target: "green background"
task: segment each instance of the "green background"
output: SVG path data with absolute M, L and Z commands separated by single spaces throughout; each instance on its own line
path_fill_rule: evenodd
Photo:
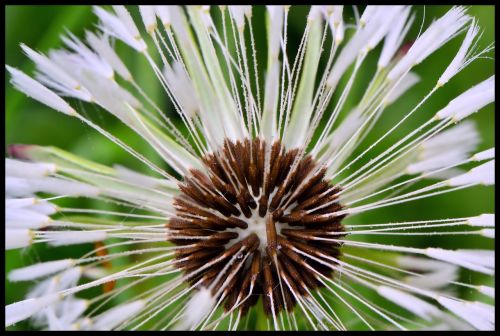
M 122 150 L 76 120 L 55 112 L 17 92 L 8 82 L 10 77 L 6 74 L 5 83 L 6 103 L 5 107 L 6 145 L 18 143 L 58 146 L 71 152 L 107 165 L 118 163 L 137 169 L 137 162 Z M 96 21 L 89 6 L 7 6 L 5 13 L 5 53 L 6 63 L 31 74 L 35 66 L 22 54 L 19 43 L 23 42 L 32 48 L 44 52 L 61 46 L 60 37 L 66 29 L 81 37 L 85 29 L 92 29 Z M 356 222 L 379 223 L 394 221 L 472 216 L 487 212 L 494 212 L 494 188 L 481 186 L 402 205 L 384 208 L 358 216 Z M 460 45 L 463 35 L 447 44 L 414 69 L 423 79 L 414 88 L 390 107 L 383 115 L 377 125 L 378 130 L 372 133 L 365 142 L 372 141 L 395 123 L 430 90 Z M 397 132 L 388 138 L 389 144 L 428 118 L 455 96 L 494 73 L 494 61 L 490 59 L 479 59 L 454 78 L 425 104 L 422 109 Z M 170 117 L 175 118 L 157 80 L 151 80 L 150 74 L 141 70 L 146 65 L 143 59 L 136 57 L 126 48 L 121 48 L 121 54 L 140 85 L 165 109 Z M 491 247 L 492 241 L 481 238 L 447 236 L 427 237 L 423 236 L 401 241 L 414 246 L 438 246 L 446 248 L 477 248 L 478 244 Z M 77 109 L 92 115 L 112 133 L 126 137 L 128 143 L 147 155 L 153 154 L 146 144 L 115 119 L 102 112 L 96 111 L 94 107 L 76 105 Z M 36 249 L 8 251 L 6 255 L 6 271 L 41 260 L 56 259 L 62 250 L 37 247 Z M 494 6 L 471 6 L 467 12 L 476 18 L 483 32 L 479 45 L 483 47 L 494 41 Z M 475 121 L 482 137 L 478 150 L 489 148 L 494 145 L 494 106 L 492 104 L 470 118 Z M 291 8 L 289 24 L 290 46 L 299 41 L 303 30 L 307 7 L 300 6 Z M 369 54 L 365 65 L 367 70 L 360 72 L 354 85 L 352 97 L 359 99 L 370 79 L 379 51 Z M 6 304 L 22 299 L 30 284 L 24 283 L 7 283 L 5 289 Z M 425 27 L 434 18 L 445 13 L 450 6 L 425 6 Z M 424 11 L 423 7 L 417 5 L 413 10 L 418 14 L 407 41 L 416 37 Z M 265 45 L 265 32 L 263 24 L 255 24 L 257 45 Z M 64 251 L 77 256 L 85 251 L 85 247 L 74 247 Z M 463 273 L 461 280 L 467 282 L 478 274 Z M 256 20 L 264 14 L 261 7 L 253 12 Z M 77 206 L 93 206 L 89 201 L 75 201 Z M 27 329 L 26 323 L 20 323 L 11 329 Z M 259 65 L 265 64 L 265 51 L 259 57 Z M 348 107 L 356 102 L 351 98 L 347 103 Z M 475 294 L 471 292 L 463 295 L 470 296 Z M 137 10 L 133 8 L 132 13 L 137 14 Z

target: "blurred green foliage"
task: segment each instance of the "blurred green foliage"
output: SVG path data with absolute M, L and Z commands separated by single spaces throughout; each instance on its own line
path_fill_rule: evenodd
M 6 145 L 19 143 L 57 146 L 71 152 L 107 165 L 120 164 L 139 170 L 138 163 L 120 148 L 76 120 L 55 112 L 17 92 L 8 82 L 9 76 L 5 77 L 5 97 Z M 67 30 L 82 38 L 85 29 L 92 29 L 96 21 L 90 6 L 7 6 L 5 13 L 5 55 L 6 63 L 31 74 L 35 66 L 22 54 L 19 44 L 24 43 L 34 49 L 44 52 L 61 46 L 60 36 Z M 428 219 L 470 216 L 494 211 L 494 191 L 492 187 L 477 187 L 405 204 L 379 209 L 356 217 L 356 222 L 375 223 L 385 223 L 391 221 Z M 376 140 L 378 136 L 393 125 L 428 93 L 460 45 L 461 37 L 448 43 L 415 69 L 422 81 L 395 103 L 386 111 L 365 143 Z M 442 88 L 401 129 L 390 136 L 386 142 L 390 144 L 429 117 L 455 96 L 494 73 L 494 60 L 480 58 Z M 155 99 L 171 118 L 176 118 L 156 79 L 143 70 L 147 65 L 143 59 L 136 57 L 127 47 L 119 46 L 121 55 L 140 85 Z M 39 245 L 36 249 L 8 251 L 6 255 L 6 271 L 41 260 L 57 259 L 62 253 L 77 256 L 88 250 L 91 246 L 51 249 Z M 398 243 L 416 246 L 438 246 L 446 248 L 471 248 L 492 243 L 483 238 L 448 236 L 403 237 Z M 146 144 L 115 119 L 91 106 L 77 105 L 79 110 L 89 114 L 113 133 L 123 137 L 145 155 L 155 155 Z M 483 33 L 480 43 L 481 48 L 494 41 L 494 6 L 470 6 L 468 12 L 477 19 Z M 494 145 L 494 106 L 490 105 L 470 118 L 476 122 L 482 137 L 479 151 Z M 347 109 L 355 104 L 366 88 L 374 71 L 379 50 L 375 50 L 367 59 L 355 82 L 353 93 L 347 103 Z M 289 24 L 289 45 L 297 45 L 301 38 L 308 8 L 304 5 L 291 8 Z M 409 34 L 409 40 L 416 37 L 425 10 L 425 26 L 448 10 L 450 6 L 415 6 L 416 20 Z M 22 299 L 30 285 L 25 283 L 11 283 L 7 281 L 5 289 L 5 304 Z M 258 51 L 265 46 L 265 24 L 254 24 Z M 258 59 L 261 71 L 265 68 L 265 52 L 261 52 Z M 465 282 L 479 279 L 478 275 L 464 272 Z M 94 205 L 87 200 L 78 200 L 73 204 L 79 207 Z M 263 8 L 258 8 L 254 15 L 263 19 Z M 14 329 L 28 329 L 27 323 L 19 323 Z M 476 295 L 472 291 L 464 296 Z

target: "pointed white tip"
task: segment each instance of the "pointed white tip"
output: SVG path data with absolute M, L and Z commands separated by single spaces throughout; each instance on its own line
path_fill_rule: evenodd
M 491 159 L 495 158 L 495 149 L 494 147 L 478 153 L 472 156 L 472 160 L 476 161 L 480 161 L 484 160 Z
M 28 229 L 5 229 L 5 248 L 6 250 L 26 247 L 32 244 L 34 236 L 33 232 Z
M 93 321 L 91 328 L 95 330 L 111 330 L 117 327 L 124 322 L 131 318 L 144 308 L 147 302 L 143 300 L 138 300 L 130 303 L 123 304 L 109 310 L 96 317 Z
M 30 97 L 50 107 L 55 110 L 74 117 L 77 113 L 71 106 L 54 92 L 21 71 L 7 65 L 5 66 L 11 75 L 11 82 L 18 90 Z
M 16 269 L 9 273 L 8 278 L 11 281 L 24 281 L 31 280 L 42 277 L 50 275 L 57 272 L 61 271 L 74 265 L 75 261 L 72 259 L 65 259 L 63 260 L 59 260 L 39 263 L 25 267 Z
M 482 285 L 477 287 L 478 291 L 492 298 L 495 298 L 495 289 L 496 288 L 492 287 Z
M 437 299 L 438 302 L 459 317 L 470 324 L 478 330 L 494 330 L 494 307 L 478 302 L 474 302 L 460 301 L 455 299 L 439 296 Z
M 178 328 L 182 330 L 191 329 L 197 326 L 207 315 L 215 304 L 215 298 L 209 289 L 203 287 L 197 292 L 192 296 L 188 303 L 184 314 Z
M 51 294 L 38 298 L 34 298 L 28 299 L 11 304 L 5 307 L 5 325 L 6 327 L 28 318 L 32 316 L 47 306 L 59 300 L 62 297 L 58 294 Z
M 472 184 L 492 185 L 495 184 L 495 160 L 491 160 L 483 164 L 471 169 L 470 171 L 466 173 L 450 179 L 448 181 L 448 185 L 453 186 L 458 186 Z
M 483 229 L 480 231 L 482 236 L 493 239 L 495 238 L 495 229 Z
M 380 286 L 376 289 L 378 293 L 385 298 L 391 301 L 426 320 L 430 321 L 434 315 L 435 316 L 439 315 L 439 310 L 434 306 L 416 297 L 415 296 L 387 286 Z
M 473 226 L 490 227 L 494 227 L 495 225 L 495 214 L 481 214 L 481 215 L 474 217 L 469 218 L 467 221 L 468 225 Z
M 53 246 L 60 246 L 87 243 L 106 240 L 108 234 L 104 231 L 48 231 L 44 233 L 44 238 L 49 240 L 48 243 Z

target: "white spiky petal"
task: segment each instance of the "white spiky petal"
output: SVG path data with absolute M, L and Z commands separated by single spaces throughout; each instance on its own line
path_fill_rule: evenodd
M 11 210 L 7 209 L 6 214 L 6 227 L 13 228 L 19 228 L 38 229 L 45 226 L 49 224 L 50 220 L 49 216 L 25 209 L 21 209 Z
M 475 154 L 474 153 L 473 159 L 476 161 L 480 161 L 484 160 L 491 159 L 495 158 L 495 148 L 491 148 Z
M 155 11 L 164 26 L 168 27 L 169 26 L 171 22 L 170 15 L 169 6 L 165 5 L 156 5 L 155 7 Z
M 469 21 L 469 17 L 465 13 L 465 9 L 462 7 L 454 7 L 444 15 L 444 16 L 433 22 L 429 28 L 418 37 L 406 54 L 394 67 L 387 76 L 389 80 L 394 80 L 409 70 L 415 65 L 420 63 L 431 54 L 438 49 L 445 43 Z
M 210 290 L 206 288 L 201 288 L 190 300 L 187 304 L 185 313 L 182 320 L 180 327 L 182 329 L 189 329 L 194 327 L 198 325 L 202 320 L 210 311 L 215 303 L 215 298 L 212 294 Z
M 494 184 L 495 180 L 494 171 L 495 173 L 495 160 L 491 160 L 481 165 L 471 169 L 470 171 L 466 173 L 453 178 L 448 181 L 449 185 L 454 186 L 464 185 L 469 184 L 477 184 L 490 185 Z
M 480 302 L 464 302 L 444 297 L 440 297 L 438 300 L 442 305 L 451 311 L 458 316 L 462 318 L 479 330 L 494 330 L 494 309 L 492 306 L 484 304 Z
M 434 317 L 439 315 L 439 310 L 434 306 L 428 303 L 413 296 L 403 292 L 390 287 L 384 286 L 379 286 L 377 291 L 381 295 L 389 300 L 390 300 L 421 317 L 429 321 Z
M 18 70 L 9 66 L 5 66 L 12 76 L 11 81 L 16 88 L 30 97 L 50 107 L 55 110 L 68 115 L 73 115 L 77 112 L 72 107 L 55 93 L 47 88 L 37 81 Z
M 20 228 L 18 229 L 14 229 L 6 228 L 5 233 L 5 249 L 10 250 L 8 249 L 13 249 L 26 247 L 32 244 L 33 240 L 33 232 L 29 229 L 24 229 Z
M 426 251 L 429 256 L 433 258 L 454 264 L 476 271 L 487 274 L 494 274 L 494 255 L 492 251 L 484 250 L 446 250 L 438 248 L 428 248 Z
M 60 259 L 62 260 L 51 261 L 34 264 L 23 268 L 19 268 L 9 273 L 8 277 L 10 281 L 22 281 L 31 280 L 49 275 L 63 270 L 74 265 L 75 261 L 71 259 Z
M 29 178 L 38 178 L 52 174 L 56 172 L 56 167 L 54 164 L 46 163 L 33 163 L 25 162 L 18 160 L 9 159 L 7 158 L 5 162 L 6 175 L 11 176 Z
M 495 298 L 495 288 L 487 286 L 482 285 L 480 286 L 479 287 L 479 291 L 484 294 L 491 297 L 491 298 Z
M 104 34 L 100 36 L 97 35 L 92 32 L 88 31 L 86 33 L 86 39 L 89 44 L 95 51 L 102 58 L 119 74 L 125 79 L 129 81 L 132 79 L 132 76 L 127 68 L 111 46 L 110 46 L 108 37 Z
M 145 27 L 147 32 L 150 34 L 152 34 L 156 28 L 156 15 L 155 6 L 147 5 L 143 5 L 138 7 Z
M 441 86 L 448 82 L 451 78 L 459 72 L 462 68 L 467 59 L 467 53 L 471 46 L 479 31 L 479 27 L 474 23 L 470 25 L 470 26 L 459 50 L 452 61 L 438 80 L 438 85 Z
M 132 317 L 145 306 L 145 301 L 138 300 L 133 302 L 120 305 L 102 314 L 95 318 L 92 322 L 92 329 L 99 330 L 110 330 L 114 328 L 121 323 Z
M 468 220 L 468 224 L 472 226 L 495 227 L 495 215 L 493 214 L 481 214 L 481 215 L 474 217 L 469 218 Z
M 106 32 L 107 32 L 126 43 L 133 48 L 140 52 L 145 51 L 147 47 L 144 41 L 140 37 L 140 35 L 127 10 L 122 6 L 114 6 L 117 11 L 116 15 L 111 14 L 100 7 L 94 7 L 94 12 L 99 18 Z
M 50 245 L 57 246 L 69 245 L 86 243 L 90 242 L 101 241 L 106 240 L 107 236 L 106 232 L 100 231 L 66 231 L 60 232 L 55 231 L 55 232 L 44 232 L 44 238 L 48 240 Z
M 9 326 L 27 318 L 31 316 L 47 306 L 59 300 L 61 295 L 55 294 L 44 296 L 43 297 L 35 298 L 28 299 L 14 303 L 5 307 L 5 325 Z
M 460 95 L 448 103 L 448 105 L 436 114 L 436 119 L 452 118 L 456 121 L 459 121 L 478 111 L 478 110 L 494 101 L 495 76 L 491 76 L 491 77 L 471 88 Z

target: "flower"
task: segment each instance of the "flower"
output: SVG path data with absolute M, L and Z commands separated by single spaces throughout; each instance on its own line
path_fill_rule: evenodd
M 272 329 L 468 329 L 494 330 L 494 289 L 483 282 L 464 282 L 459 279 L 460 270 L 494 276 L 494 251 L 478 244 L 475 248 L 404 245 L 403 236 L 480 236 L 486 242 L 494 237 L 494 214 L 472 214 L 468 217 L 418 220 L 372 224 L 359 215 L 378 209 L 479 185 L 494 185 L 494 148 L 477 151 L 480 136 L 469 116 L 494 101 L 494 76 L 471 87 L 380 153 L 373 150 L 413 115 L 421 112 L 423 105 L 470 63 L 491 51 L 493 46 L 477 50 L 479 27 L 463 7 L 454 7 L 423 30 L 409 48 L 402 45 L 415 17 L 410 6 L 369 6 L 353 20 L 341 6 L 311 6 L 299 46 L 292 46 L 287 37 L 290 6 L 266 7 L 267 56 L 265 77 L 259 70 L 252 6 L 186 6 L 138 6 L 142 28 L 123 5 L 111 8 L 93 7 L 99 21 L 96 32 L 86 31 L 84 41 L 70 33 L 62 38 L 66 47 L 43 54 L 22 44 L 23 53 L 37 66 L 34 78 L 8 65 L 12 85 L 28 96 L 92 128 L 130 154 L 150 171 L 98 164 L 56 148 L 33 145 L 11 145 L 6 159 L 6 249 L 20 249 L 43 243 L 53 247 L 92 243 L 95 247 L 84 255 L 40 262 L 9 272 L 9 281 L 36 281 L 25 300 L 6 305 L 6 327 L 28 318 L 38 327 L 54 330 L 163 329 L 246 329 L 252 315 Z M 449 41 L 464 34 L 461 44 L 433 87 L 418 104 L 399 114 L 399 121 L 366 146 L 361 147 L 385 109 L 420 81 L 413 69 Z M 183 132 L 138 83 L 113 44 L 125 44 L 147 62 L 182 123 Z M 109 112 L 145 140 L 169 168 L 165 168 L 83 114 L 77 102 L 92 104 Z M 381 44 L 381 51 L 373 78 L 351 109 L 346 103 L 366 58 Z M 63 207 L 60 198 L 85 197 L 116 206 L 112 209 Z M 467 300 L 456 288 L 479 292 L 481 300 Z M 297 56 L 290 60 L 287 55 L 296 48 Z

